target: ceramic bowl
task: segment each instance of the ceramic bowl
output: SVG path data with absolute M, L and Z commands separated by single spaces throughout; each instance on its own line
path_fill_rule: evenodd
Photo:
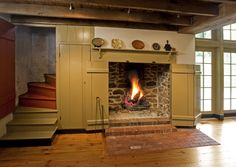
M 157 43 L 153 43 L 152 46 L 154 50 L 160 50 L 160 45 Z
M 92 40 L 92 44 L 95 46 L 93 47 L 100 47 L 105 43 L 104 39 L 100 38 L 95 38 Z
M 139 40 L 135 40 L 132 42 L 132 46 L 136 49 L 143 49 L 145 45 L 143 42 L 144 41 Z

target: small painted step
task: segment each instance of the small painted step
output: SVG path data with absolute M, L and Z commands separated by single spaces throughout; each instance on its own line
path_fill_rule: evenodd
M 45 79 L 45 82 L 55 87 L 56 87 L 56 75 L 54 74 L 46 74 L 44 75 Z
M 13 132 L 9 132 L 1 138 L 0 139 L 0 147 L 5 147 L 24 146 L 36 146 L 51 145 L 52 142 L 54 138 L 56 129 L 53 131 L 29 131 Z
M 32 93 L 30 94 L 35 94 L 49 97 L 53 97 L 56 98 L 56 88 L 53 86 L 47 83 L 41 82 L 31 82 L 29 83 L 28 84 L 28 92 Z
M 19 125 L 17 126 L 28 125 L 32 126 L 35 125 L 51 125 L 56 123 L 57 122 L 57 118 L 41 118 L 39 119 L 14 119 L 7 124 L 10 125 Z
M 57 129 L 57 118 L 37 118 L 39 119 L 34 118 L 30 118 L 28 119 L 24 118 L 20 119 L 15 118 L 7 124 L 7 132 L 13 132 L 30 131 L 53 131 L 56 127 Z
M 58 110 L 52 109 L 40 108 L 24 107 L 18 107 L 14 113 L 13 116 L 15 119 L 32 118 L 56 118 L 58 117 L 57 112 L 58 114 Z
M 36 94 L 26 93 L 27 94 L 20 95 L 19 98 L 19 106 L 29 107 L 46 108 L 56 109 L 56 98 L 44 96 L 41 96 Z
M 52 138 L 55 132 L 56 131 L 26 131 L 22 132 L 14 132 L 8 133 L 1 138 L 0 139 L 1 140 L 19 140 L 36 139 L 45 139 Z

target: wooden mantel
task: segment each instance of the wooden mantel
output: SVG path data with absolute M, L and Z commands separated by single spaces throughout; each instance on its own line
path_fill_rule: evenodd
M 128 49 L 122 49 L 104 48 L 93 48 L 92 50 L 92 54 L 91 59 L 94 61 L 98 61 L 117 62 L 126 62 L 145 63 L 153 63 L 168 64 L 175 63 L 176 59 L 177 53 L 176 51 L 172 51 L 154 50 L 148 50 Z

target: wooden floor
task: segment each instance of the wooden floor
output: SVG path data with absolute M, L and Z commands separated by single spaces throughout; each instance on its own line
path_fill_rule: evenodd
M 49 167 L 53 166 L 58 167 L 65 166 L 70 167 L 74 166 L 83 167 L 105 167 L 120 166 L 135 167 L 139 166 L 146 167 L 217 167 L 236 167 L 236 118 L 226 118 L 224 121 L 210 120 L 203 121 L 196 127 L 211 137 L 217 140 L 222 145 L 181 149 L 178 149 L 160 152 L 144 153 L 140 152 L 139 154 L 131 155 L 110 156 L 105 153 L 104 148 L 105 144 L 101 134 L 74 134 L 58 135 L 53 146 L 37 147 L 7 148 L 0 148 L 0 167 L 11 167 L 19 166 L 24 167 Z

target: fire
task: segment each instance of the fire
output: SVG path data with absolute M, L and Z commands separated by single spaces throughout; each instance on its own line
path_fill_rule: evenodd
M 150 106 L 149 102 L 147 100 L 144 95 L 144 93 L 141 87 L 140 80 L 139 82 L 139 77 L 136 71 L 130 71 L 129 74 L 129 80 L 131 84 L 131 89 L 128 91 L 126 93 L 124 97 L 124 102 L 123 100 L 122 106 L 130 111 L 136 111 L 145 110 L 149 108 Z
M 135 97 L 136 96 L 139 94 L 139 96 L 138 100 L 142 98 L 143 97 L 143 93 L 142 89 L 141 89 L 139 84 L 139 80 L 137 76 L 136 76 L 132 78 L 131 81 L 132 86 L 131 93 L 131 99 L 132 101 Z

